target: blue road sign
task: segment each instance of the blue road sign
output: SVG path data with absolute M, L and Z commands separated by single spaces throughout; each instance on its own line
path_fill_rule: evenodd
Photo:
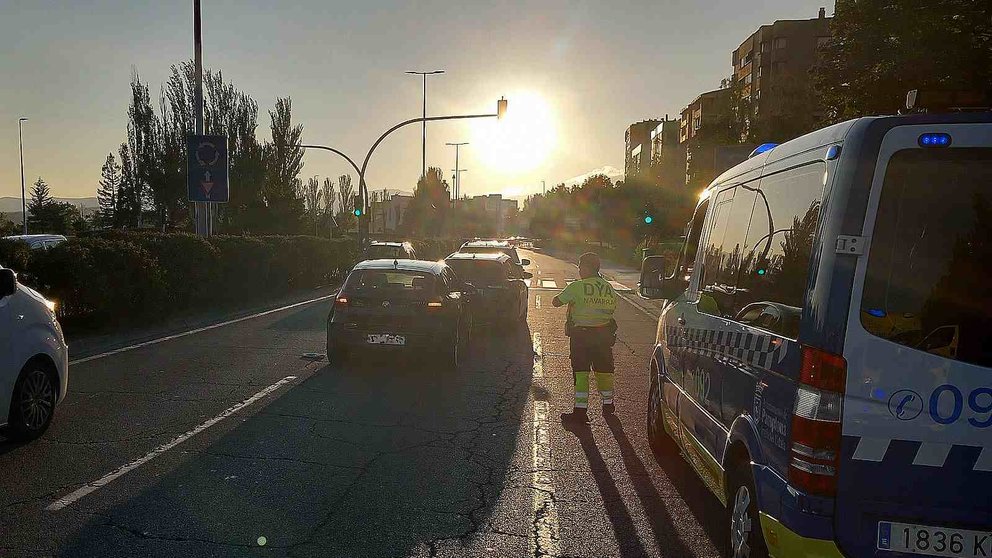
M 229 201 L 229 194 L 228 171 L 229 163 L 226 137 L 217 135 L 190 135 L 187 139 L 187 149 L 188 167 L 187 182 L 188 200 L 192 202 L 214 202 L 225 203 Z

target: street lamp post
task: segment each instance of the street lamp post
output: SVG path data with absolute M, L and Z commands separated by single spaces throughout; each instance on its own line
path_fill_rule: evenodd
M 460 146 L 467 145 L 470 143 L 468 142 L 457 142 L 455 143 L 446 143 L 447 146 L 454 146 L 456 149 L 455 174 L 455 184 L 453 185 L 454 191 L 454 199 L 458 199 L 460 193 L 459 152 Z
M 423 77 L 423 99 L 422 97 L 423 111 L 422 140 L 422 177 L 426 175 L 426 127 L 427 117 L 426 113 L 427 77 L 430 75 L 443 74 L 445 70 L 433 70 L 431 71 L 408 71 L 404 73 L 415 75 L 419 75 Z
M 365 208 L 369 207 L 368 190 L 365 178 L 369 162 L 375 150 L 389 134 L 405 126 L 419 122 L 487 118 L 502 118 L 506 110 L 507 104 L 505 99 L 500 99 L 497 104 L 497 112 L 490 114 L 457 115 L 417 118 L 410 119 L 399 123 L 382 133 L 369 149 L 360 168 L 355 161 L 343 152 L 332 147 L 319 145 L 302 145 L 298 147 L 327 150 L 334 153 L 346 159 L 359 175 L 359 195 Z M 367 226 L 369 214 L 367 210 L 362 212 L 359 221 L 359 246 L 364 246 L 366 234 L 364 230 Z
M 20 117 L 18 121 L 19 145 L 20 168 L 22 201 L 22 234 L 28 234 L 27 224 L 26 201 L 25 178 L 24 174 L 23 153 L 22 130 L 22 123 L 29 119 L 25 117 Z

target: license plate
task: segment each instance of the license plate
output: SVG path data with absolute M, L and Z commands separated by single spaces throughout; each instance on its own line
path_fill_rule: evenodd
M 879 522 L 877 548 L 881 550 L 936 556 L 977 558 L 992 557 L 992 531 L 977 531 L 890 522 Z
M 369 334 L 367 337 L 367 343 L 372 344 L 397 345 L 405 345 L 405 337 L 400 335 L 386 334 Z

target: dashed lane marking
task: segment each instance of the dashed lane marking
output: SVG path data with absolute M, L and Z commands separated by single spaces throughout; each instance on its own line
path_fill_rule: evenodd
M 542 305 L 541 300 L 541 295 L 536 293 L 535 298 L 535 306 L 537 309 L 541 309 Z
M 555 498 L 554 484 L 549 471 L 551 463 L 550 438 L 548 425 L 549 405 L 548 401 L 534 401 L 533 475 L 532 481 L 533 497 L 534 527 L 530 543 L 532 557 L 560 556 L 560 533 Z
M 113 481 L 145 464 L 194 436 L 258 401 L 283 386 L 295 380 L 297 376 L 287 376 L 262 390 L 245 400 L 230 407 L 215 417 L 210 419 L 189 431 L 158 447 L 142 457 L 124 465 L 97 480 L 86 484 L 80 488 L 55 501 L 46 508 L 47 511 L 60 511 L 80 499 L 107 485 Z
M 542 347 L 541 336 L 539 332 L 535 332 L 533 335 L 533 351 L 534 355 L 533 374 L 533 378 L 539 379 L 544 377 L 543 364 L 543 351 Z

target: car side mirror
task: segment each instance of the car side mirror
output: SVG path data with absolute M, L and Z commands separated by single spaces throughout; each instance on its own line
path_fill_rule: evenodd
M 529 259 L 523 258 L 525 259 L 521 259 L 521 266 L 526 266 L 531 265 L 531 261 Z
M 647 256 L 642 262 L 639 285 L 639 295 L 644 298 L 651 299 L 671 299 L 678 295 L 683 284 L 674 277 L 666 277 L 666 264 L 664 256 Z
M 16 275 L 12 270 L 4 268 L 5 269 L 0 269 L 0 299 L 15 294 L 17 290 L 17 280 Z
M 521 275 L 522 278 L 525 279 L 531 279 L 535 276 L 532 273 L 524 271 Z

